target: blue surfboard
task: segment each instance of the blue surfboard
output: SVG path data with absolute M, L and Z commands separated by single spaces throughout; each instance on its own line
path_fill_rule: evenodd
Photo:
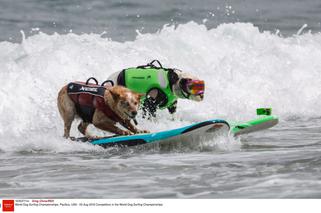
M 224 132 L 228 132 L 230 128 L 228 122 L 218 119 L 212 119 L 214 120 L 209 120 L 174 129 L 152 133 L 140 134 L 124 136 L 114 136 L 103 138 L 95 139 L 89 142 L 94 145 L 98 145 L 104 147 L 104 148 L 114 146 L 134 146 L 159 142 L 165 143 L 168 142 L 173 142 L 177 141 L 186 142 L 193 140 L 199 140 L 209 138 L 213 138 L 215 134 L 217 134 L 223 130 Z
M 79 138 L 74 138 L 73 140 L 85 142 L 89 142 L 94 145 L 98 145 L 103 147 L 120 146 L 134 146 L 146 144 L 159 143 L 173 143 L 178 142 L 187 143 L 195 141 L 206 140 L 212 139 L 222 131 L 229 132 L 229 131 L 235 136 L 246 134 L 259 131 L 270 128 L 274 126 L 278 123 L 278 117 L 274 115 L 271 115 L 271 108 L 259 108 L 260 113 L 257 113 L 258 117 L 254 119 L 248 121 L 242 122 L 228 122 L 224 120 L 218 119 L 213 119 L 200 122 L 189 125 L 179 128 L 163 131 L 151 133 L 122 136 L 117 135 L 113 136 L 100 138 L 91 140 L 85 137 Z M 260 112 L 264 110 L 263 114 Z

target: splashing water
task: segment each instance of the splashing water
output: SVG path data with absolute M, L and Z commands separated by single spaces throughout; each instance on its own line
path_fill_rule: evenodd
M 318 116 L 321 103 L 321 35 L 308 33 L 285 38 L 269 32 L 260 32 L 254 25 L 247 23 L 223 24 L 214 29 L 209 30 L 203 25 L 191 22 L 177 26 L 164 26 L 162 30 L 154 34 L 138 34 L 134 41 L 121 43 L 104 38 L 97 34 L 86 34 L 78 35 L 70 33 L 65 35 L 40 33 L 24 39 L 21 43 L 0 42 L 0 79 L 1 83 L 0 96 L 0 134 L 2 150 L 23 150 L 27 147 L 54 151 L 91 150 L 88 145 L 68 145 L 60 138 L 63 132 L 63 125 L 56 106 L 57 91 L 68 82 L 76 80 L 84 80 L 94 75 L 101 82 L 112 73 L 124 68 L 145 64 L 154 59 L 160 60 L 165 67 L 175 67 L 198 76 L 206 82 L 205 100 L 199 104 L 185 100 L 179 100 L 177 118 L 174 122 L 167 112 L 160 112 L 156 123 L 140 120 L 140 127 L 156 131 L 182 126 L 197 121 L 214 118 L 222 118 L 230 120 L 239 120 L 252 118 L 257 107 L 272 107 L 274 112 L 282 118 Z M 78 134 L 74 124 L 72 134 Z

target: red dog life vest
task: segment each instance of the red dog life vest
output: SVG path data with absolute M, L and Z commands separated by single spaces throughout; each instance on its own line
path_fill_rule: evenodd
M 109 106 L 105 104 L 104 95 L 106 88 L 102 86 L 92 84 L 88 84 L 81 82 L 72 82 L 67 85 L 67 93 L 72 100 L 75 104 L 78 115 L 86 122 L 92 123 L 93 116 L 96 109 L 101 111 L 109 118 L 116 122 L 123 121 Z

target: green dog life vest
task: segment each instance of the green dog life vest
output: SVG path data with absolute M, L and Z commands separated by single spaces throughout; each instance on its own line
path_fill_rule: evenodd
M 151 90 L 156 88 L 163 92 L 166 96 L 167 100 L 164 104 L 159 106 L 161 110 L 162 109 L 167 108 L 171 106 L 176 102 L 177 98 L 173 93 L 170 87 L 170 84 L 168 78 L 168 73 L 167 69 L 146 67 L 147 68 L 129 68 L 124 70 L 124 76 L 125 86 L 133 91 L 140 93 L 147 94 Z M 146 97 L 145 95 L 141 100 L 143 102 Z

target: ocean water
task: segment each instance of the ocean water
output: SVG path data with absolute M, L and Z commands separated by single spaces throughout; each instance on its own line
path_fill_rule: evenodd
M 199 2 L 178 0 L 172 1 L 85 1 L 19 1 L 1 0 L 0 5 L 0 168 L 0 197 L 27 198 L 321 198 L 321 178 L 321 118 L 319 109 L 321 105 L 321 36 L 320 32 L 321 4 L 317 1 L 206 1 Z M 161 146 L 105 149 L 87 144 L 70 142 L 62 138 L 63 125 L 56 106 L 57 92 L 64 84 L 76 80 L 84 80 L 93 75 L 101 81 L 112 73 L 127 67 L 145 64 L 154 59 L 160 60 L 165 67 L 175 67 L 194 74 L 206 80 L 205 101 L 198 103 L 180 100 L 178 112 L 173 119 L 167 112 L 160 112 L 156 120 L 148 121 L 138 117 L 139 127 L 155 131 L 178 127 L 207 119 L 218 118 L 230 121 L 240 121 L 255 118 L 255 109 L 259 107 L 273 107 L 273 114 L 280 116 L 280 124 L 268 130 L 234 138 L 227 134 L 204 142 L 197 141 L 198 145 L 165 150 Z M 72 135 L 79 136 L 74 123 Z M 103 134 L 91 126 L 90 132 Z

